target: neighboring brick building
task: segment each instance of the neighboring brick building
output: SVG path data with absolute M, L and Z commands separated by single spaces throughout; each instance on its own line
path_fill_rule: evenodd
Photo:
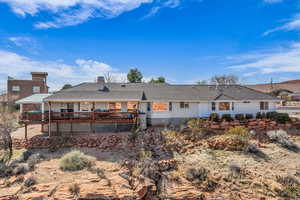
M 27 97 L 33 94 L 42 93 L 48 93 L 47 79 L 48 73 L 44 72 L 31 72 L 32 78 L 32 80 L 20 80 L 14 79 L 9 77 L 7 81 L 7 99 L 9 103 L 13 103 L 17 100 Z

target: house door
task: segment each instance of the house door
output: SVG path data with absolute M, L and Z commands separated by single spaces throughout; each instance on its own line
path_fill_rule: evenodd
M 74 103 L 67 103 L 67 112 L 74 112 Z

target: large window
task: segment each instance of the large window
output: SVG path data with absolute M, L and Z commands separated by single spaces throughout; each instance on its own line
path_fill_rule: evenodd
M 230 103 L 228 102 L 220 102 L 219 105 L 219 110 L 222 111 L 229 111 L 230 109 Z
M 163 102 L 153 102 L 152 107 L 153 107 L 153 111 L 158 111 L 162 112 L 163 111 L 167 111 L 168 110 L 168 106 L 167 103 Z
M 12 91 L 15 92 L 19 92 L 20 90 L 20 86 L 12 86 Z
M 33 93 L 40 93 L 40 87 L 38 86 L 34 86 L 33 89 Z
M 268 110 L 269 108 L 269 102 L 260 102 L 260 110 Z

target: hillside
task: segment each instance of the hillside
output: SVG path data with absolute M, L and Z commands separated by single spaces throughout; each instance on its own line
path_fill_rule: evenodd
M 95 162 L 86 169 L 67 171 L 61 169 L 63 156 L 74 150 L 74 148 L 46 149 L 38 149 L 27 151 L 23 149 L 15 150 L 14 169 L 9 173 L 9 177 L 0 179 L 0 200 L 17 199 L 25 200 L 36 199 L 80 199 L 84 200 L 99 199 L 120 199 L 124 200 L 135 199 L 144 199 L 148 200 L 169 199 L 179 200 L 192 199 L 212 200 L 223 199 L 227 200 L 262 199 L 300 199 L 300 161 L 299 157 L 300 129 L 291 130 L 288 135 L 285 131 L 275 131 L 264 134 L 251 132 L 252 136 L 242 128 L 236 128 L 224 134 L 211 133 L 192 124 L 180 130 L 167 129 L 151 129 L 145 132 L 128 133 L 127 137 L 123 135 L 119 143 L 113 148 L 100 150 L 96 148 L 76 148 L 87 155 L 95 157 Z
M 296 93 L 300 92 L 300 80 L 289 80 L 291 81 L 287 81 L 278 83 L 274 83 L 271 85 L 270 83 L 264 84 L 259 84 L 249 85 L 245 85 L 248 87 L 262 92 L 267 93 L 271 92 L 273 90 L 279 89 L 283 89 L 288 90 L 294 93 Z

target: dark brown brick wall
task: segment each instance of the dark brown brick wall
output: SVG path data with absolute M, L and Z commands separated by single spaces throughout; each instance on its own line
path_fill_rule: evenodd
M 23 104 L 23 112 L 33 111 L 40 110 L 41 110 L 41 104 Z
M 45 83 L 45 82 L 38 80 L 8 80 L 7 82 L 7 86 L 8 98 L 9 102 L 13 102 L 19 99 L 27 97 L 33 94 L 33 87 L 35 86 L 39 86 L 40 88 L 40 93 L 48 93 L 48 88 Z M 20 91 L 18 92 L 11 91 L 13 86 L 18 86 L 20 87 Z

